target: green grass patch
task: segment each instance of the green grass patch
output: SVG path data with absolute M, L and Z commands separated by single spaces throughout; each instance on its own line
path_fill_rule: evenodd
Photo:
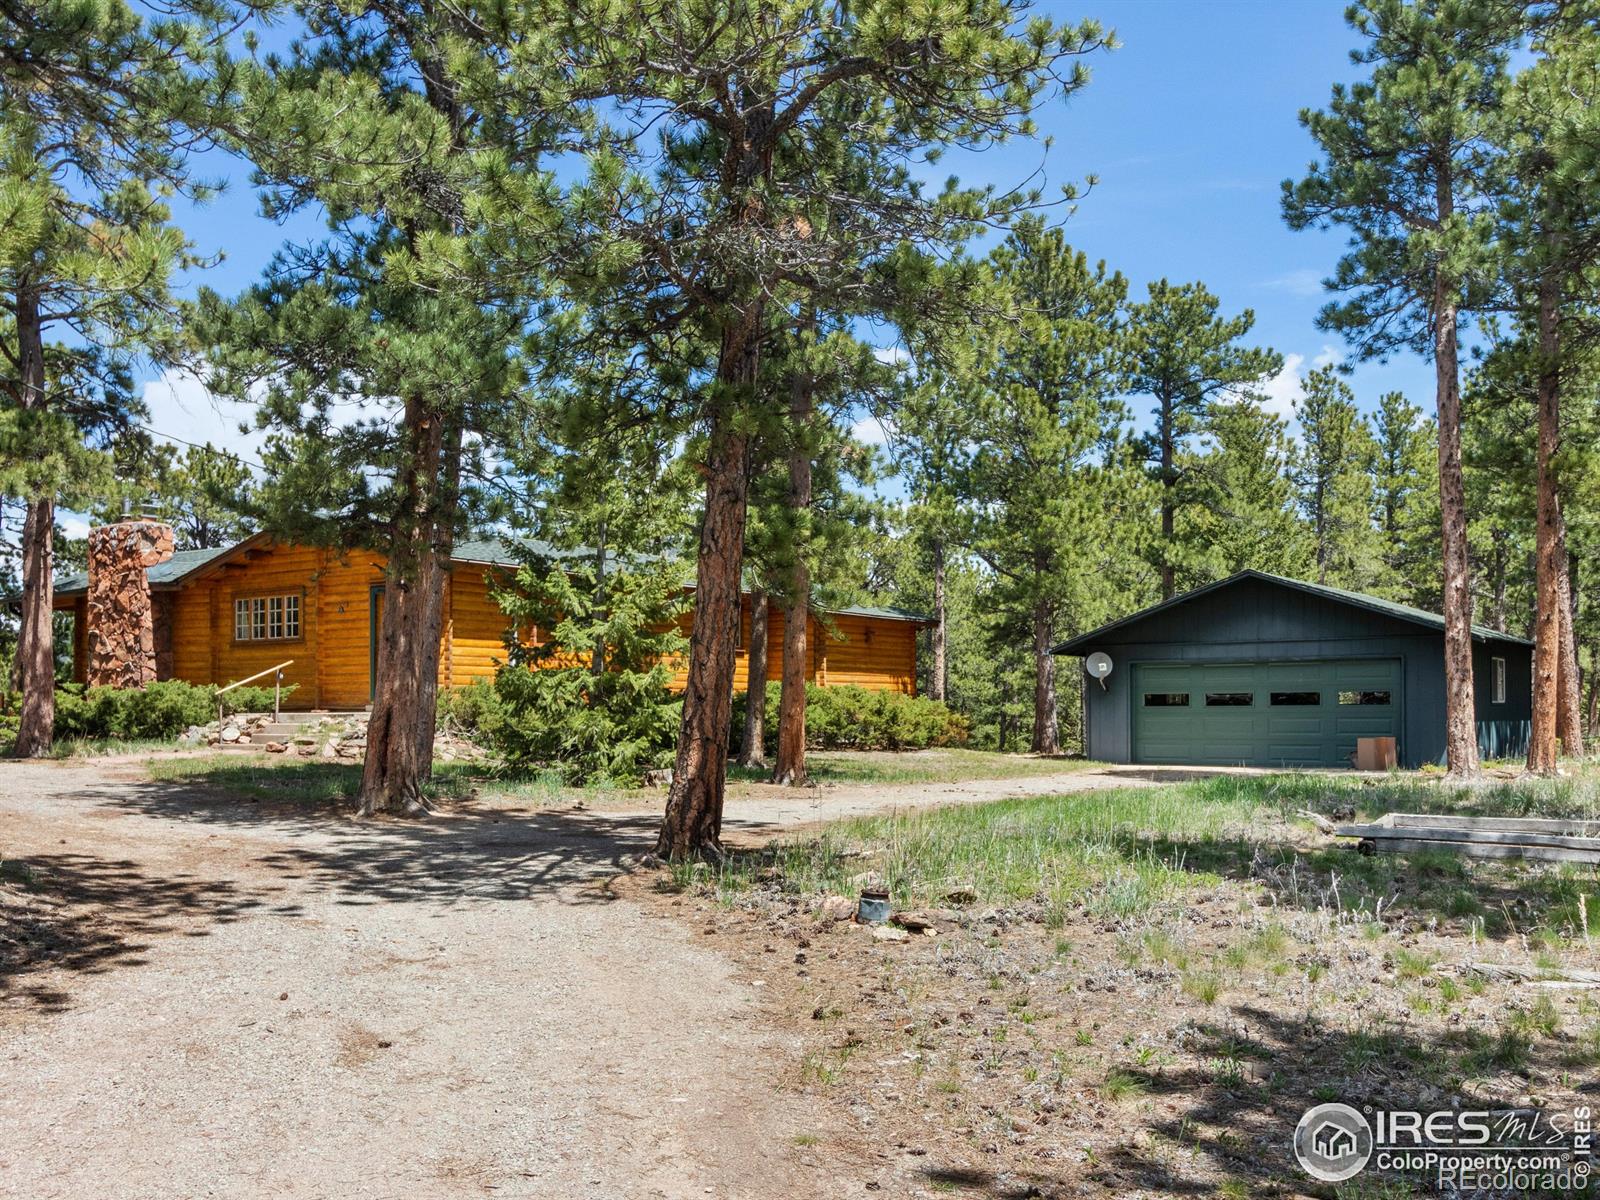
M 1097 768 L 1104 765 L 1081 759 L 1047 758 L 956 748 L 915 751 L 810 751 L 807 756 L 807 768 L 814 781 L 825 783 L 919 784 L 965 782 L 980 779 L 1022 778 L 1054 775 Z M 770 769 L 752 769 L 729 763 L 728 781 L 759 783 L 771 781 Z
M 1219 878 L 1205 868 L 1209 843 L 1262 818 L 1272 819 L 1249 796 L 1237 803 L 1215 797 L 1198 803 L 1190 785 L 1176 787 L 1107 790 L 1052 797 L 1031 797 L 844 821 L 831 826 L 821 835 L 782 843 L 761 855 L 733 856 L 713 873 L 718 886 L 735 891 L 749 885 L 758 871 L 773 864 L 800 891 L 849 891 L 860 874 L 872 873 L 899 902 L 937 901 L 955 887 L 971 887 L 984 902 L 1042 899 L 1053 911 L 1081 905 L 1096 916 L 1112 920 L 1132 919 L 1192 887 L 1215 884 Z

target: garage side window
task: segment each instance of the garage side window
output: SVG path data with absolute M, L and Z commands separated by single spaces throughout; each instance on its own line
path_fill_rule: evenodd
M 1275 706 L 1315 706 L 1320 704 L 1321 700 L 1320 693 L 1316 691 L 1296 691 L 1292 692 L 1271 692 L 1270 697 L 1270 705 Z
M 1492 704 L 1506 704 L 1506 659 L 1502 657 L 1495 657 L 1491 659 L 1492 669 Z
M 1187 707 L 1189 703 L 1189 693 L 1164 692 L 1162 693 L 1145 693 L 1143 697 L 1143 706 L 1148 707 Z
M 1232 707 L 1251 706 L 1253 702 L 1253 693 L 1249 692 L 1205 693 L 1205 707 Z
M 1363 691 L 1340 691 L 1338 703 L 1342 706 L 1386 706 L 1392 703 L 1391 692 L 1386 690 L 1367 690 Z

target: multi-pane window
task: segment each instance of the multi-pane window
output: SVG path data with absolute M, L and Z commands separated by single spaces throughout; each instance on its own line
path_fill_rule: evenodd
M 235 599 L 235 640 L 240 641 L 298 639 L 301 635 L 301 596 L 296 593 L 272 596 Z

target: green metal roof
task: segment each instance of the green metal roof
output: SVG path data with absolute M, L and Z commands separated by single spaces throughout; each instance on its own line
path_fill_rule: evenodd
M 453 560 L 500 566 L 516 566 L 521 560 L 506 538 L 487 538 L 458 542 L 452 556 Z M 822 610 L 832 614 L 927 623 L 933 622 L 930 616 L 894 606 L 848 606 Z M 536 554 L 556 560 L 587 559 L 593 555 L 593 549 L 588 547 L 560 549 L 547 542 L 531 538 L 520 538 L 522 545 Z M 693 583 L 686 585 L 693 590 Z
M 147 577 L 152 587 L 172 586 L 179 582 L 183 577 L 214 559 L 231 551 L 234 546 L 217 548 L 177 551 L 172 558 L 147 570 Z M 54 589 L 56 595 L 72 595 L 86 593 L 88 584 L 87 573 L 81 572 L 61 578 L 56 583 Z
M 1108 634 L 1129 625 L 1183 604 L 1192 599 L 1248 579 L 1262 581 L 1290 588 L 1415 624 L 1442 631 L 1446 623 L 1441 615 L 1400 603 L 1327 585 L 1289 578 L 1254 570 L 1244 570 L 1221 580 L 1203 586 L 1105 625 L 1057 645 L 1052 652 L 1058 654 L 1077 654 L 1104 640 Z M 1534 645 L 1531 640 L 1475 624 L 1472 628 L 1474 637 L 1483 641 L 1498 641 L 1527 646 Z
M 171 587 L 202 566 L 237 549 L 246 543 L 242 542 L 224 548 L 178 551 L 170 560 L 148 569 L 148 579 L 153 588 Z M 454 546 L 452 561 L 499 566 L 517 566 L 522 560 L 506 538 L 463 539 Z M 932 621 L 928 616 L 892 606 L 851 606 L 824 610 L 836 614 L 925 623 Z M 547 542 L 531 538 L 519 538 L 526 550 L 557 561 L 589 558 L 594 550 L 584 547 L 561 549 Z M 87 574 L 78 573 L 58 579 L 54 590 L 57 595 L 77 595 L 87 592 Z

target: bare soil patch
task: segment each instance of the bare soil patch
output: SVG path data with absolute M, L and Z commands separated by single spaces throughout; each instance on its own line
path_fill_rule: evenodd
M 776 1030 L 802 1038 L 803 1052 L 788 1084 L 808 1099 L 815 1152 L 875 1163 L 870 1181 L 882 1194 L 995 1196 L 1198 1195 L 1410 1196 L 1432 1193 L 1405 1181 L 1362 1180 L 1367 1192 L 1316 1185 L 1295 1164 L 1289 1139 L 1304 1110 L 1326 1100 L 1425 1110 L 1458 1106 L 1564 1115 L 1600 1099 L 1600 993 L 1489 981 L 1445 968 L 1486 960 L 1548 966 L 1600 966 L 1581 940 L 1550 941 L 1551 869 L 1422 861 L 1379 916 L 1338 906 L 1339 879 L 1352 899 L 1358 856 L 1332 849 L 1314 833 L 1278 829 L 1274 853 L 1207 862 L 1221 877 L 1122 915 L 1097 900 L 1064 908 L 1039 897 L 973 904 L 915 903 L 938 931 L 879 941 L 870 928 L 821 917 L 818 892 L 785 875 L 785 853 L 753 858 L 737 888 L 679 872 L 629 880 L 629 891 L 766 981 L 763 1012 Z M 1460 897 L 1498 906 L 1498 920 L 1486 924 Z

